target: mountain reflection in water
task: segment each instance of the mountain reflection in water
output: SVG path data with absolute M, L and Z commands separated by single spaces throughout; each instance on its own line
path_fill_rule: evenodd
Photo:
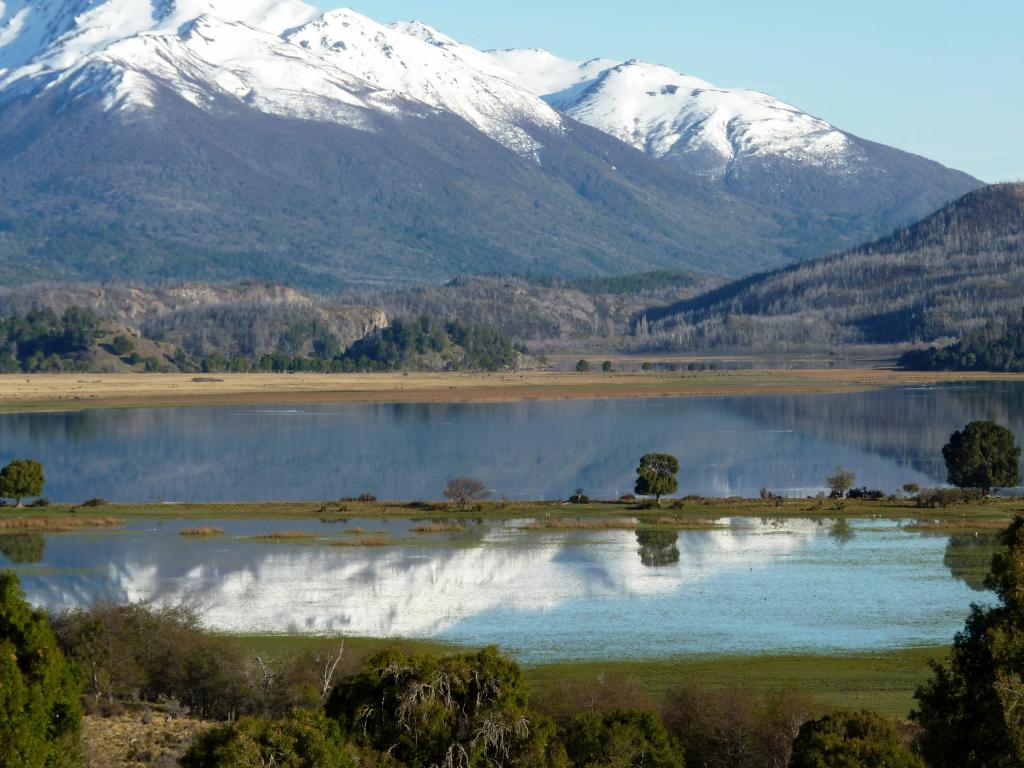
M 249 538 L 286 524 L 282 521 L 218 521 L 226 536 L 197 542 L 178 535 L 178 529 L 207 521 L 168 522 L 136 521 L 120 532 L 87 532 L 48 537 L 42 564 L 17 567 L 30 600 L 53 611 L 105 600 L 191 605 L 211 629 L 245 633 L 343 633 L 359 636 L 426 637 L 477 645 L 497 642 L 527 660 L 667 656 L 683 653 L 858 649 L 947 642 L 978 595 L 943 566 L 946 539 L 903 532 L 895 524 L 857 521 L 857 535 L 841 542 L 829 534 L 829 522 L 737 520 L 719 530 L 671 532 L 594 531 L 544 532 L 487 524 L 475 539 L 439 538 L 427 543 L 382 547 L 332 546 L 328 543 L 272 544 Z M 337 529 L 314 521 L 303 524 L 323 536 L 337 536 Z M 399 521 L 366 521 L 359 524 L 401 526 Z

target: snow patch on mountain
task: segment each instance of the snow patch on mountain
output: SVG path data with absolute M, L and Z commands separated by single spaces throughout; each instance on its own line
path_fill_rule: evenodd
M 509 49 L 488 51 L 484 54 L 504 73 L 512 80 L 533 93 L 544 96 L 592 82 L 604 72 L 620 63 L 611 59 L 597 58 L 586 61 L 574 61 L 561 58 L 541 49 Z
M 381 88 L 398 91 L 431 106 L 449 111 L 461 117 L 487 135 L 521 154 L 533 155 L 541 145 L 524 129 L 524 125 L 539 126 L 549 130 L 560 130 L 562 117 L 545 102 L 530 92 L 505 80 L 480 72 L 445 47 L 379 24 L 350 10 L 332 11 L 286 35 L 288 41 L 321 57 L 337 67 Z
M 120 40 L 146 33 L 165 34 L 177 31 L 182 25 L 202 16 L 213 16 L 242 23 L 277 35 L 317 16 L 320 11 L 298 0 L 7 0 L 0 10 L 0 71 L 22 67 L 32 62 L 31 73 L 73 67 L 84 58 Z
M 226 22 L 213 16 L 202 16 L 184 25 L 178 33 L 139 35 L 120 40 L 85 58 L 79 65 L 47 79 L 46 89 L 64 86 L 71 97 L 99 96 L 105 108 L 119 111 L 154 108 L 158 91 L 168 88 L 199 108 L 211 109 L 227 101 L 273 115 L 332 122 L 369 130 L 368 111 L 388 111 L 416 105 L 399 94 L 381 90 L 282 40 L 279 36 L 236 22 Z
M 633 60 L 610 69 L 584 88 L 575 87 L 547 96 L 547 101 L 576 119 L 612 135 L 658 158 L 669 156 L 687 163 L 694 171 L 711 176 L 721 176 L 739 158 L 773 155 L 804 164 L 842 168 L 856 149 L 851 139 L 833 126 L 771 96 L 753 91 L 719 88 L 697 78 L 679 74 L 668 68 Z

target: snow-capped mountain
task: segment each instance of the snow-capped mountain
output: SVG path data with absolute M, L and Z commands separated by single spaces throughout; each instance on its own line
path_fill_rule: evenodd
M 569 61 L 540 50 L 480 51 L 418 21 L 383 25 L 345 8 L 325 13 L 298 0 L 0 0 L 0 275 L 0 279 L 137 277 L 216 279 L 259 277 L 311 287 L 353 282 L 437 279 L 473 272 L 580 274 L 686 268 L 737 275 L 855 244 L 919 217 L 978 185 L 978 181 L 929 161 L 859 139 L 763 94 L 724 89 L 641 62 Z
M 304 49 L 315 53 L 328 62 L 377 86 L 403 93 L 424 103 L 457 114 L 479 130 L 506 146 L 524 154 L 535 152 L 541 145 L 522 126 L 529 125 L 555 130 L 562 129 L 562 116 L 531 92 L 508 81 L 476 69 L 455 53 L 394 28 L 382 26 L 350 10 L 344 9 L 329 12 L 309 23 L 284 35 L 286 40 Z
M 476 70 L 459 57 L 415 37 L 383 26 L 346 8 L 322 14 L 297 0 L 244 3 L 239 0 L 187 0 L 179 4 L 160 0 L 91 0 L 61 16 L 59 3 L 3 7 L 0 43 L 0 87 L 10 94 L 64 86 L 76 97 L 87 91 L 102 94 L 108 109 L 152 108 L 154 90 L 167 87 L 198 107 L 209 107 L 228 97 L 268 114 L 336 122 L 356 127 L 366 124 L 360 110 L 417 111 L 423 105 L 452 112 L 508 148 L 529 157 L 542 146 L 529 129 L 561 130 L 562 116 L 533 93 L 502 78 Z M 402 104 L 403 97 L 420 105 Z
M 545 95 L 549 102 L 571 116 L 656 157 L 670 157 L 688 170 L 718 178 L 725 176 L 733 165 L 750 156 L 774 155 L 807 165 L 831 167 L 841 171 L 858 154 L 853 141 L 834 127 L 768 95 L 751 91 L 721 88 L 664 67 L 633 60 L 607 69 L 591 81 Z

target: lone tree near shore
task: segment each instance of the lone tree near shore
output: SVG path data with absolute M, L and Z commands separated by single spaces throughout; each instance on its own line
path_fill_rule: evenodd
M 853 473 L 841 467 L 837 467 L 833 474 L 826 479 L 826 483 L 830 490 L 830 497 L 842 499 L 854 485 L 856 477 Z
M 28 460 L 14 460 L 0 471 L 0 497 L 16 499 L 16 506 L 20 507 L 23 498 L 40 496 L 43 492 L 45 481 L 42 465 L 38 461 Z
M 450 480 L 443 491 L 444 496 L 462 508 L 466 507 L 470 501 L 482 501 L 491 496 L 484 483 L 477 479 L 469 477 L 458 477 Z
M 977 488 L 987 495 L 994 489 L 1014 487 L 1021 483 L 1019 466 L 1021 451 L 1015 442 L 1013 433 L 1006 428 L 991 421 L 975 421 L 951 435 L 949 442 L 943 449 L 949 483 L 961 488 Z
M 662 495 L 675 493 L 678 489 L 677 475 L 680 468 L 679 460 L 673 455 L 662 453 L 652 453 L 643 456 L 637 469 L 637 479 L 634 492 L 641 496 L 654 496 L 659 503 Z

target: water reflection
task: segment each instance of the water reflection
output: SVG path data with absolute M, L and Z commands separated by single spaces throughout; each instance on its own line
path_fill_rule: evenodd
M 819 491 L 827 474 L 840 464 L 854 471 L 862 483 L 891 491 L 911 481 L 925 486 L 944 482 L 940 448 L 953 430 L 976 418 L 996 418 L 1024 437 L 1024 384 L 982 384 L 847 394 L 480 404 L 361 404 L 308 406 L 297 408 L 217 408 L 90 411 L 81 413 L 0 415 L 0 463 L 21 455 L 43 460 L 49 481 L 46 493 L 52 500 L 78 502 L 95 496 L 124 501 L 326 499 L 370 493 L 382 498 L 437 499 L 448 477 L 465 474 L 482 478 L 497 497 L 563 499 L 579 486 L 595 497 L 615 497 L 632 489 L 637 457 L 652 450 L 667 450 L 682 459 L 681 492 L 713 496 L 754 496 L 762 486 L 787 495 L 808 495 Z
M 480 525 L 477 541 L 439 535 L 416 545 L 373 547 L 263 543 L 251 537 L 275 529 L 300 527 L 340 541 L 346 534 L 316 521 L 219 521 L 227 534 L 214 540 L 187 539 L 177 531 L 207 522 L 134 522 L 121 532 L 84 532 L 49 537 L 41 566 L 17 567 L 30 600 L 53 611 L 103 600 L 190 604 L 212 628 L 235 632 L 343 632 L 354 635 L 428 637 L 475 645 L 498 643 L 531 661 L 597 657 L 660 657 L 683 653 L 856 649 L 946 642 L 962 622 L 973 593 L 943 566 L 944 540 L 903 532 L 895 525 L 871 523 L 840 549 L 824 527 L 810 521 L 788 521 L 780 526 L 739 519 L 720 529 L 675 533 L 619 531 L 525 531 L 514 526 Z M 410 522 L 351 521 L 368 529 L 383 527 L 396 538 L 409 530 Z
M 997 535 L 985 533 L 964 533 L 949 536 L 943 560 L 952 575 L 976 591 L 986 591 L 985 580 L 991 569 L 993 555 L 1006 549 L 999 543 Z
M 829 528 L 829 535 L 840 544 L 846 544 L 856 536 L 853 527 L 847 519 L 840 518 L 835 520 Z
M 0 535 L 0 553 L 12 564 L 37 563 L 42 560 L 45 544 L 44 538 L 38 534 L 30 533 L 26 534 L 6 534 Z
M 676 531 L 662 530 L 639 530 L 636 534 L 637 542 L 640 546 L 638 552 L 642 564 L 647 567 L 660 567 L 677 564 L 680 559 L 680 554 L 677 544 L 678 535 Z

